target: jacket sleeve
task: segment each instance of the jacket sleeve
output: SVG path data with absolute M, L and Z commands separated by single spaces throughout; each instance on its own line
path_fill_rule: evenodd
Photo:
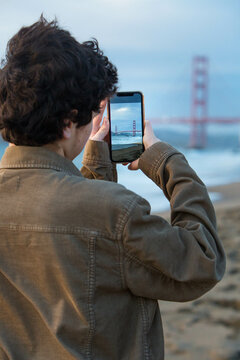
M 170 202 L 171 210 L 171 224 L 159 216 L 150 215 L 150 207 L 147 201 L 137 196 L 136 200 L 125 224 L 123 232 L 123 268 L 126 286 L 136 295 L 154 299 L 173 301 L 187 301 L 195 299 L 207 292 L 222 278 L 225 270 L 225 256 L 222 244 L 217 235 L 215 213 L 206 188 L 193 170 L 188 164 L 184 156 L 168 144 L 159 142 L 144 152 L 140 159 L 140 169 L 161 188 Z
M 84 177 L 90 179 L 105 180 L 110 181 L 117 182 L 117 176 L 116 165 L 110 161 L 110 157 L 108 145 L 105 141 L 100 141 L 88 140 L 88 141 L 85 147 L 82 164 L 84 164 L 80 171 Z

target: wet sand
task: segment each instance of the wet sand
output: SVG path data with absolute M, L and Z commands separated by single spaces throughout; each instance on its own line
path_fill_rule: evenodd
M 163 322 L 165 337 L 165 360 L 240 360 L 240 183 L 235 183 L 229 185 L 212 187 L 208 190 L 222 193 L 222 199 L 214 204 L 216 211 L 219 235 L 223 242 L 227 257 L 227 267 L 225 275 L 222 281 L 212 290 L 199 299 L 192 302 L 184 303 L 175 303 L 159 301 Z M 162 214 L 162 216 L 169 219 L 169 213 Z
M 113 150 L 112 154 L 114 161 L 120 161 L 125 162 L 123 161 L 129 162 L 131 158 L 132 159 L 134 159 L 130 161 L 132 161 L 136 159 L 141 155 L 142 151 L 142 146 L 141 144 L 138 144 L 131 146 L 117 150 Z M 124 159 L 126 160 L 123 160 Z

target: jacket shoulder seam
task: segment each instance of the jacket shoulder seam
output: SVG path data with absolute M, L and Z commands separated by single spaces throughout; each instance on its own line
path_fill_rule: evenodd
M 166 150 L 166 151 L 162 153 L 160 158 L 156 159 L 152 166 L 151 171 L 150 169 L 151 176 L 155 178 L 155 174 L 157 170 L 162 163 L 167 160 L 174 155 L 177 155 L 181 153 L 176 150 L 170 149 L 172 150 Z
M 122 240 L 122 236 L 124 227 L 130 213 L 131 213 L 132 209 L 136 203 L 136 201 L 137 197 L 135 196 L 125 204 L 124 209 L 126 211 L 122 211 L 121 215 L 117 224 L 116 225 L 116 231 L 117 239 L 116 237 L 118 247 L 119 265 L 120 271 L 121 283 L 123 288 L 126 288 L 126 284 L 125 277 L 123 260 L 124 256 L 124 252 Z
M 22 225 L 14 223 L 6 224 L 1 224 L 0 222 L 0 229 L 4 229 L 10 231 L 22 231 L 29 232 L 27 231 L 40 232 L 49 233 L 70 234 L 82 234 L 97 235 L 102 236 L 116 240 L 116 239 L 105 232 L 97 230 L 91 230 L 87 228 L 78 227 L 72 226 L 52 225 L 48 225 L 28 224 Z

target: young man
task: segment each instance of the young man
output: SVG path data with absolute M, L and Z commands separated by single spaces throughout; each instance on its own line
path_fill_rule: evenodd
M 7 148 L 0 165 L 0 290 L 0 360 L 71 360 L 75 359 L 118 360 L 164 359 L 164 350 L 162 325 L 157 299 L 173 301 L 187 301 L 195 299 L 207 292 L 222 278 L 225 267 L 225 255 L 216 231 L 215 214 L 205 186 L 190 167 L 182 154 L 172 147 L 156 138 L 150 126 L 146 123 L 144 141 L 146 150 L 139 159 L 130 165 L 131 170 L 139 168 L 161 188 L 171 203 L 171 225 L 161 217 L 151 215 L 147 201 L 116 183 L 116 170 L 109 157 L 108 145 L 103 141 L 108 131 L 107 118 L 100 126 L 106 100 L 116 92 L 117 71 L 100 50 L 96 42 L 79 43 L 66 31 L 59 28 L 56 22 L 47 22 L 43 17 L 37 23 L 21 29 L 9 42 L 6 60 L 0 73 L 0 126 L 3 138 L 13 145 Z M 71 162 L 82 150 L 87 141 L 81 172 Z

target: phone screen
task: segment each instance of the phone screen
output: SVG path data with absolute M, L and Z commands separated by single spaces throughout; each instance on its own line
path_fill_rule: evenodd
M 143 123 L 144 119 L 143 96 L 140 92 L 119 92 L 112 98 L 108 104 L 108 112 L 110 123 L 110 152 L 112 161 L 117 162 L 130 162 L 138 158 L 144 150 L 143 141 Z

